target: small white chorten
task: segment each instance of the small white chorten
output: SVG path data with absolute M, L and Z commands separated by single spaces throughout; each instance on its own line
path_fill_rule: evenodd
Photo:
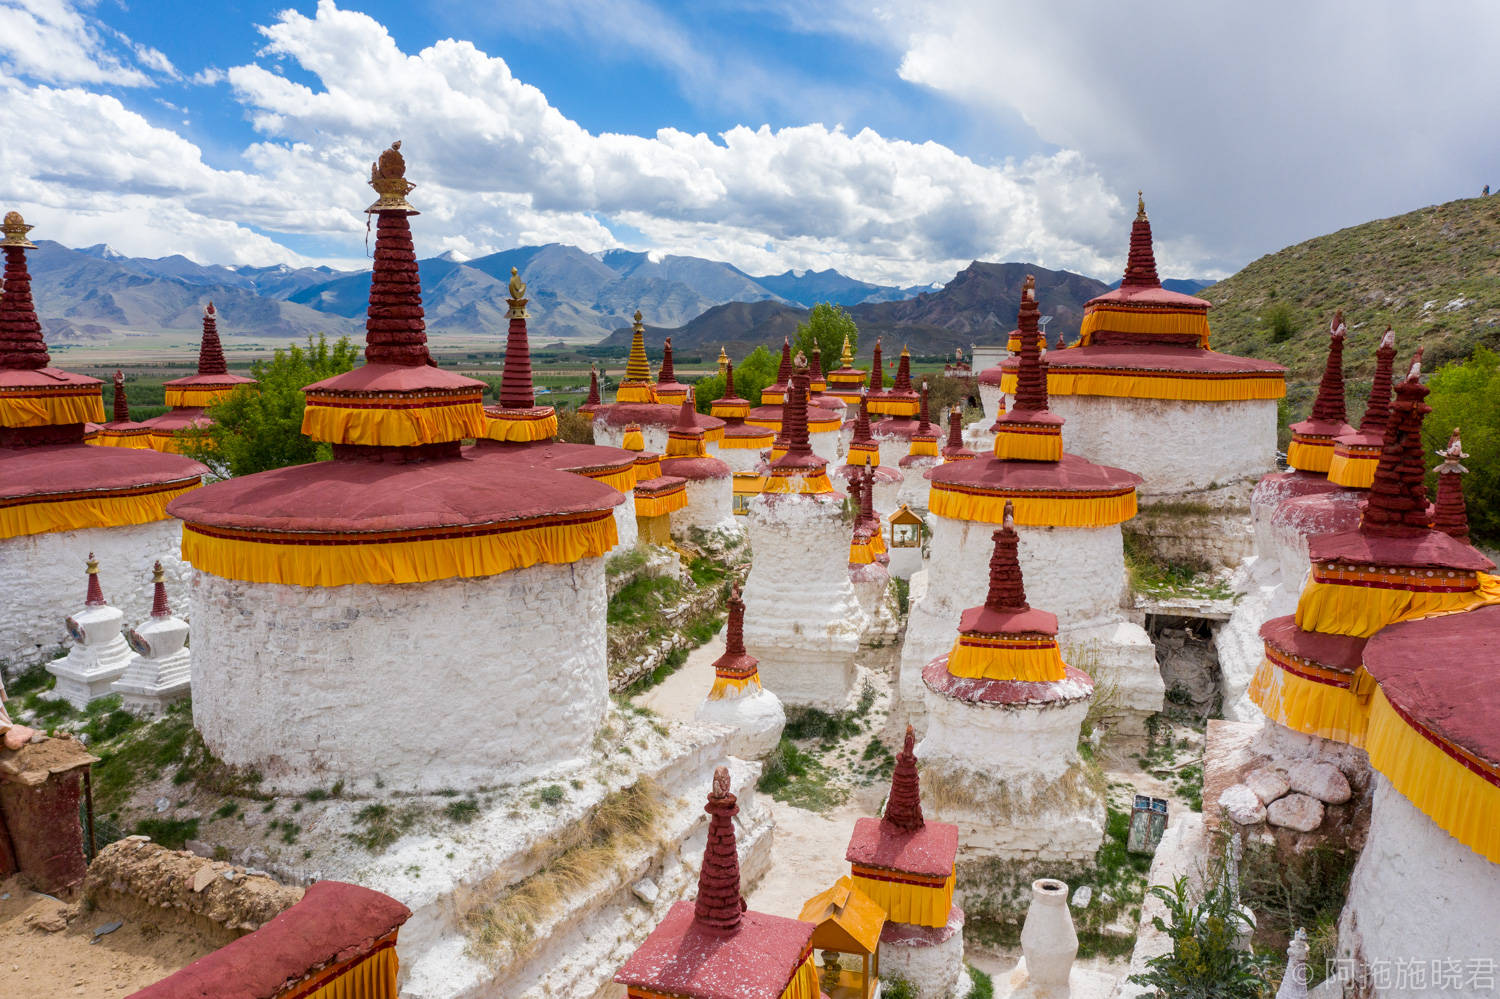
M 74 644 L 65 657 L 50 662 L 46 668 L 57 678 L 52 697 L 65 700 L 80 711 L 90 702 L 109 695 L 111 684 L 124 673 L 132 653 L 121 633 L 123 612 L 105 602 L 99 578 L 99 563 L 90 551 L 87 563 L 87 589 L 84 609 L 66 619 L 67 631 Z
M 154 567 L 154 599 L 149 621 L 126 633 L 126 639 L 133 653 L 123 673 L 111 688 L 112 692 L 122 694 L 125 709 L 147 716 L 159 715 L 171 702 L 190 695 L 190 654 L 186 647 L 189 633 L 188 624 L 172 614 L 166 595 L 164 570 L 159 562 Z
M 744 604 L 737 583 L 730 595 L 725 652 L 714 663 L 715 678 L 710 692 L 694 714 L 698 721 L 729 727 L 735 731 L 729 743 L 729 754 L 744 759 L 761 759 L 778 745 L 786 721 L 784 709 L 775 694 L 763 687 L 758 672 L 758 660 L 746 652 L 743 639 Z

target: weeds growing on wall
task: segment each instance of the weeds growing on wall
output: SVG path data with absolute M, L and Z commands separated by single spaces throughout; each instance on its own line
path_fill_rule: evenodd
M 1172 886 L 1153 886 L 1149 892 L 1165 905 L 1166 917 L 1153 917 L 1153 926 L 1172 940 L 1170 952 L 1148 959 L 1146 972 L 1130 976 L 1130 982 L 1150 988 L 1153 995 L 1167 999 L 1261 999 L 1270 987 L 1270 965 L 1265 957 L 1237 947 L 1238 936 L 1249 927 L 1249 921 L 1241 911 L 1227 882 L 1222 876 L 1211 881 L 1200 895 L 1191 889 L 1186 877 L 1177 877 Z
M 1334 958 L 1337 942 L 1337 924 L 1347 896 L 1349 882 L 1358 854 L 1354 849 L 1323 843 L 1301 852 L 1285 851 L 1272 844 L 1251 841 L 1245 846 L 1239 868 L 1241 900 L 1257 913 L 1256 941 L 1275 953 L 1282 953 L 1298 927 L 1307 928 L 1310 951 L 1307 964 L 1315 982 L 1323 978 L 1330 959 Z

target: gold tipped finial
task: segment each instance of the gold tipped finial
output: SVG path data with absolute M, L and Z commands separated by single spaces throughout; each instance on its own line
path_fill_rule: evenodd
M 1012 499 L 1006 499 L 1003 511 L 1003 528 L 1014 530 L 1014 511 Z
M 27 234 L 34 226 L 26 224 L 20 213 L 16 211 L 9 211 L 4 217 L 3 224 L 0 224 L 0 231 L 5 236 L 0 242 L 0 246 L 8 247 L 37 248 L 27 238 Z
M 799 371 L 806 371 L 809 367 L 809 362 L 805 354 L 799 350 L 796 354 L 793 360 L 794 368 Z
M 388 149 L 381 153 L 377 162 L 372 163 L 370 185 L 379 195 L 379 199 L 366 210 L 368 214 L 387 211 L 403 211 L 409 215 L 419 214 L 404 197 L 417 186 L 406 180 L 404 158 L 399 151 L 402 143 L 397 139 Z
M 1136 219 L 1143 222 L 1147 217 L 1143 197 L 1143 191 L 1138 189 L 1138 207 Z
M 644 333 L 643 317 L 641 312 L 638 308 L 634 314 L 632 328 L 634 332 Z
M 909 350 L 907 345 L 903 344 L 902 353 L 901 351 L 902 356 L 909 356 Z
M 1029 301 L 1035 301 L 1035 276 L 1029 273 L 1024 280 L 1023 285 L 1023 299 Z
M 88 575 L 97 575 L 99 571 L 99 563 L 93 552 L 89 552 L 86 562 L 86 570 Z
M 730 360 L 724 347 L 721 345 L 720 354 L 717 361 L 720 376 L 726 376 L 728 367 Z
M 518 269 L 514 265 L 511 269 L 511 276 L 509 281 L 508 318 L 513 319 L 530 319 L 525 307 L 528 301 L 527 296 L 527 286 L 525 281 L 519 277 Z
M 851 367 L 853 363 L 853 358 L 851 348 L 847 334 L 846 333 L 843 339 L 841 362 L 841 366 L 845 368 Z
M 160 561 L 156 561 L 153 568 L 153 583 L 163 583 L 165 579 L 164 569 Z

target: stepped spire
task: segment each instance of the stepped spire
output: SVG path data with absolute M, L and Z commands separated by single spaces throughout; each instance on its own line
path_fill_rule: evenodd
M 1380 536 L 1416 536 L 1428 529 L 1428 498 L 1424 480 L 1425 467 L 1421 439 L 1422 421 L 1429 408 L 1423 401 L 1430 390 L 1419 382 L 1421 353 L 1419 348 L 1406 379 L 1396 387 L 1396 397 L 1382 443 L 1382 450 L 1360 526 L 1362 533 Z
M 198 375 L 221 375 L 227 373 L 227 366 L 217 328 L 215 308 L 211 300 L 205 307 L 202 322 L 202 333 L 197 371 Z
M 807 416 L 809 379 L 806 357 L 799 352 L 788 389 L 783 414 L 783 430 L 786 441 L 787 455 L 811 455 Z
M 508 311 L 509 326 L 506 352 L 499 394 L 500 405 L 506 409 L 530 409 L 535 407 L 535 399 L 527 322 L 527 284 L 520 278 L 517 267 L 512 267 L 509 284 Z
M 99 579 L 99 564 L 93 552 L 89 552 L 86 564 L 87 584 L 85 606 L 90 607 L 102 606 L 106 603 Z
M 882 348 L 882 339 L 878 338 L 873 350 L 873 363 L 869 378 L 869 389 L 873 394 L 883 391 L 884 382 Z
M 408 218 L 419 213 L 406 201 L 406 195 L 416 186 L 405 179 L 405 163 L 400 151 L 400 141 L 395 141 L 372 166 L 370 184 L 380 196 L 366 211 L 378 216 L 376 242 L 366 326 L 366 361 L 372 363 L 412 366 L 426 366 L 431 360 L 426 341 L 420 279 Z
M 854 358 L 847 333 L 843 338 L 843 342 L 840 365 L 843 369 L 852 367 Z
M 663 359 L 658 371 L 657 380 L 659 384 L 673 383 L 676 381 L 673 360 L 671 337 L 666 337 L 663 346 Z
M 726 373 L 726 370 L 729 363 L 729 358 L 724 347 L 721 344 L 721 350 L 717 361 L 721 375 Z
M 694 921 L 702 931 L 719 936 L 731 936 L 739 930 L 745 905 L 740 893 L 740 877 L 733 820 L 738 811 L 736 798 L 730 791 L 729 773 L 726 767 L 720 766 L 714 772 L 712 789 L 704 810 L 711 816 L 695 904 Z
M 904 345 L 899 358 L 897 371 L 892 387 L 892 393 L 901 392 L 910 393 L 912 389 L 910 366 L 910 356 L 908 348 Z
M 596 366 L 591 365 L 590 376 L 590 385 L 587 399 L 585 405 L 594 406 L 602 405 L 598 378 L 598 371 Z
M 676 429 L 698 432 L 696 421 L 695 401 L 693 389 L 689 388 L 682 401 L 676 425 Z
M 1020 336 L 1016 389 L 1011 411 L 1044 411 L 1048 405 L 1046 363 L 1041 356 L 1042 338 L 1038 328 L 1040 310 L 1036 299 L 1034 275 L 1027 275 L 1023 285 L 1021 303 L 1018 312 L 1017 326 Z
M 1003 612 L 1021 612 L 1029 609 L 1018 559 L 1018 535 L 1014 528 L 1013 505 L 1009 499 L 1005 501 L 1003 526 L 992 533 L 994 548 L 990 562 L 989 585 L 985 606 L 991 610 Z
M 733 366 L 732 361 L 726 360 L 724 367 L 725 387 L 724 398 L 736 398 L 733 376 Z
M 1460 461 L 1468 456 L 1462 449 L 1459 428 L 1454 428 L 1446 448 L 1437 453 L 1444 459 L 1437 468 L 1438 484 L 1433 520 L 1433 527 L 1462 542 L 1469 542 L 1469 530 L 1462 481 L 1462 477 L 1468 470 Z
M 650 371 L 644 343 L 644 328 L 641 311 L 639 309 L 634 313 L 632 325 L 632 342 L 624 380 L 638 382 L 650 382 Z
M 962 438 L 963 427 L 962 406 L 956 405 L 950 409 L 947 437 L 943 451 L 944 458 L 950 460 L 957 458 L 971 458 L 976 456 L 964 446 Z
M 1342 359 L 1346 332 L 1342 311 L 1338 310 L 1330 324 L 1330 344 L 1324 371 L 1311 415 L 1311 420 L 1335 423 L 1344 423 L 1346 414 Z
M 124 384 L 124 378 L 122 370 L 116 369 L 113 376 L 113 423 L 125 423 L 130 422 L 128 401 Z
M 921 829 L 925 824 L 920 802 L 919 778 L 914 750 L 915 734 L 912 725 L 907 725 L 902 749 L 897 755 L 890 793 L 881 822 L 904 832 L 911 832 Z
M 1064 334 L 1060 329 L 1054 343 L 1053 349 L 1058 350 L 1063 350 L 1066 346 Z
M 1393 329 L 1388 325 L 1376 353 L 1377 363 L 1367 404 L 1359 426 L 1359 432 L 1369 434 L 1383 434 L 1389 415 L 1392 390 L 1392 368 L 1396 350 Z
M 873 441 L 868 404 L 868 392 L 862 392 L 851 443 L 872 443 Z
M 925 378 L 921 385 L 919 404 L 919 425 L 916 433 L 925 435 L 931 433 L 929 406 L 929 387 Z
M 826 383 L 825 375 L 822 367 L 821 358 L 821 352 L 819 347 L 815 341 L 812 349 L 812 353 L 809 376 L 811 384 L 816 385 L 822 383 Z
M 34 370 L 49 366 L 50 358 L 32 300 L 30 280 L 25 251 L 36 247 L 26 236 L 33 226 L 27 225 L 19 212 L 11 211 L 6 214 L 0 228 L 4 238 L 0 240 L 5 255 L 3 293 L 0 297 L 0 369 Z
M 728 603 L 728 618 L 726 628 L 725 656 L 743 656 L 747 655 L 743 639 L 743 626 L 745 606 L 738 583 L 733 583 Z
M 784 386 L 789 384 L 793 374 L 793 360 L 789 338 L 784 338 L 784 342 L 776 382 Z
M 1127 265 L 1121 283 L 1121 287 L 1160 288 L 1160 282 L 1155 264 L 1153 242 L 1149 219 L 1144 206 L 1143 193 L 1138 191 L 1138 209 L 1132 227 Z
M 154 595 L 152 608 L 150 614 L 154 618 L 163 618 L 171 615 L 165 584 L 165 574 L 162 564 L 158 561 L 154 563 L 153 573 Z
M 878 519 L 874 511 L 873 502 L 874 481 L 875 475 L 873 468 L 866 466 L 864 471 L 851 480 L 851 484 L 858 483 L 859 487 L 858 501 L 859 505 L 858 515 L 856 521 L 856 529 L 862 526 L 877 532 L 881 529 Z

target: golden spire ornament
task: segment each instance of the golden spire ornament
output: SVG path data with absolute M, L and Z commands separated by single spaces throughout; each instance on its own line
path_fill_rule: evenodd
M 528 301 L 527 296 L 527 286 L 525 281 L 519 277 L 518 269 L 513 265 L 509 282 L 508 319 L 529 319 L 530 317 L 525 307 Z
M 632 328 L 633 332 L 644 333 L 643 314 L 639 309 L 634 312 Z
M 11 211 L 5 214 L 3 222 L 0 226 L 0 231 L 5 236 L 0 242 L 0 246 L 34 249 L 37 247 L 27 239 L 27 234 L 34 226 L 26 224 L 20 213 L 16 211 Z
M 369 184 L 379 195 L 379 199 L 366 210 L 367 214 L 388 211 L 403 211 L 409 215 L 419 214 L 407 201 L 405 196 L 417 186 L 405 179 L 405 159 L 400 153 L 401 140 L 395 140 L 389 148 L 380 154 L 378 161 L 372 164 Z
M 1143 190 L 1138 190 L 1138 201 L 1137 220 L 1145 220 L 1147 217 L 1143 197 Z

